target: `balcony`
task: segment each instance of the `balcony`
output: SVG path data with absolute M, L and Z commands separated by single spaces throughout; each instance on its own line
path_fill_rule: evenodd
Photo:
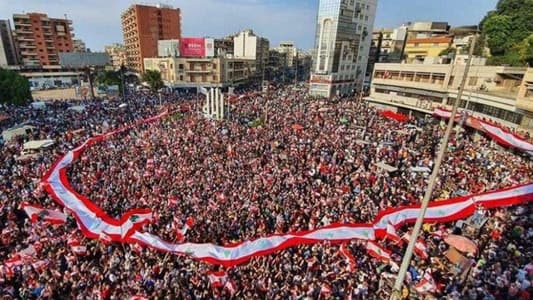
M 20 34 L 33 34 L 33 32 L 29 30 L 25 29 L 15 29 L 15 33 Z
M 191 70 L 186 70 L 186 73 L 194 73 L 207 74 L 212 72 L 212 70 L 207 70 L 209 69 L 204 70 L 200 69 L 189 69 Z
M 34 38 L 31 36 L 17 36 L 17 40 L 20 41 L 34 41 Z
M 19 47 L 22 49 L 35 49 L 36 47 L 35 45 L 31 44 L 25 44 L 21 43 L 20 45 L 19 43 Z
M 21 51 L 21 55 L 24 56 L 37 56 L 37 53 L 32 51 Z

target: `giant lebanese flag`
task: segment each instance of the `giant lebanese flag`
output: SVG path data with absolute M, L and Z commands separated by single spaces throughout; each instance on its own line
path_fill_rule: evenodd
M 313 230 L 271 235 L 252 240 L 248 240 L 229 246 L 224 246 L 208 243 L 175 243 L 164 240 L 156 235 L 142 231 L 142 223 L 130 218 L 141 214 L 138 209 L 128 211 L 119 219 L 112 218 L 103 210 L 85 196 L 78 193 L 72 188 L 67 177 L 66 169 L 79 158 L 82 152 L 91 145 L 104 140 L 109 136 L 137 125 L 131 125 L 126 127 L 93 137 L 60 158 L 56 162 L 42 179 L 45 189 L 57 203 L 69 210 L 76 220 L 79 228 L 85 237 L 95 239 L 105 236 L 116 242 L 136 244 L 156 250 L 178 254 L 186 254 L 197 260 L 229 267 L 244 263 L 254 257 L 267 255 L 294 246 L 327 242 L 340 243 L 356 239 L 370 241 L 383 238 L 386 234 L 388 223 L 392 224 L 396 229 L 401 225 L 414 223 L 420 211 L 420 205 L 390 208 L 380 211 L 372 223 L 364 224 L 353 223 L 341 224 L 334 224 Z M 430 203 L 424 221 L 434 223 L 447 222 L 463 219 L 473 214 L 478 204 L 488 209 L 530 202 L 533 198 L 533 183 L 476 195 L 464 196 Z M 136 123 L 154 122 L 168 114 L 165 112 L 153 117 Z M 123 234 L 126 227 L 128 234 Z M 150 220 L 146 216 L 145 221 Z

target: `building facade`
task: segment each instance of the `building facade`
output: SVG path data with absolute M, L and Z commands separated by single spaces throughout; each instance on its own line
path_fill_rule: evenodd
M 74 41 L 73 39 L 73 51 L 76 52 L 87 52 L 86 43 L 79 39 L 75 39 Z
M 330 97 L 341 94 L 348 94 L 362 89 L 365 81 L 367 64 L 372 38 L 371 33 L 373 29 L 377 0 L 350 1 L 344 0 L 320 0 L 315 39 L 315 46 L 312 71 L 310 82 L 310 94 L 315 96 Z
M 18 58 L 12 31 L 9 20 L 0 20 L 0 66 L 16 65 L 18 62 Z
M 277 52 L 285 54 L 286 58 L 286 67 L 293 68 L 291 67 L 295 66 L 298 53 L 298 49 L 295 46 L 293 42 L 289 41 L 284 41 L 286 42 L 281 42 L 279 46 L 275 49 Z
M 405 48 L 405 54 L 407 63 L 423 63 L 426 58 L 438 58 L 443 50 L 451 48 L 453 40 L 451 37 L 430 37 L 428 38 L 420 38 L 408 39 Z
M 255 72 L 255 60 L 247 59 L 223 57 L 203 58 L 165 57 L 161 58 L 144 58 L 145 70 L 155 70 L 160 72 L 163 80 L 167 86 L 176 87 L 223 87 L 239 85 L 247 82 Z
M 447 107 L 449 110 L 457 99 L 459 86 L 462 80 L 466 64 L 458 62 L 453 64 L 376 64 L 373 77 L 370 96 L 365 99 L 373 105 L 406 113 L 432 114 L 436 107 Z M 465 89 L 459 107 L 467 110 L 476 116 L 492 120 L 509 127 L 523 129 L 533 131 L 533 119 L 531 115 L 533 111 L 532 96 L 533 70 L 520 67 L 487 66 L 482 65 L 472 65 L 466 80 Z
M 215 39 L 214 41 L 215 55 L 218 56 L 233 56 L 234 52 L 234 37 L 235 36 L 231 35 L 226 37 Z
M 30 13 L 26 14 L 14 14 L 13 17 L 16 46 L 20 62 L 24 65 L 29 66 L 36 66 L 59 65 L 59 58 L 58 54 L 61 52 L 74 52 L 74 47 L 73 40 L 74 36 L 72 24 L 72 21 L 67 19 L 49 18 L 46 14 L 38 13 Z
M 108 54 L 110 58 L 111 64 L 115 70 L 121 69 L 119 68 L 126 63 L 126 52 L 125 48 L 122 44 L 114 43 L 116 44 L 109 45 L 104 47 L 104 51 Z
M 143 58 L 158 57 L 158 40 L 181 39 L 181 18 L 180 9 L 169 6 L 161 5 L 156 6 L 132 5 L 121 16 L 123 34 L 126 53 L 126 66 L 138 72 L 143 72 Z
M 244 30 L 236 35 L 234 38 L 234 47 L 233 56 L 236 58 L 254 60 L 256 61 L 256 73 L 259 75 L 265 70 L 269 60 L 269 50 L 270 44 L 268 39 L 258 36 L 251 30 Z

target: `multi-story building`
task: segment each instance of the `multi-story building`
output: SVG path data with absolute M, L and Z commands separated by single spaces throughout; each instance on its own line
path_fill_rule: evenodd
M 371 42 L 371 33 L 373 29 L 377 0 L 350 1 L 342 0 L 321 0 L 319 4 L 313 65 L 310 83 L 310 95 L 328 97 L 340 94 L 348 94 L 362 89 L 366 75 L 367 64 Z
M 73 38 L 74 36 L 73 32 L 72 21 L 67 19 L 49 18 L 46 14 L 38 13 L 29 13 L 27 14 L 13 14 L 15 40 L 19 58 L 23 65 L 34 66 L 59 65 L 59 59 L 58 54 L 61 52 L 74 52 Z
M 74 41 L 73 39 L 73 44 L 74 52 L 87 52 L 86 44 L 80 39 L 75 39 Z
M 215 56 L 233 56 L 234 52 L 234 35 L 231 35 L 223 38 L 214 39 Z
M 286 55 L 286 67 L 292 68 L 295 64 L 297 57 L 298 53 L 298 49 L 295 46 L 293 42 L 289 41 L 284 41 L 286 42 L 281 42 L 279 46 L 275 50 L 280 53 L 285 53 Z
M 522 113 L 524 116 L 522 122 L 522 126 L 528 128 L 533 128 L 533 68 L 528 68 L 524 76 L 522 83 L 519 88 L 516 103 L 517 112 Z
M 450 27 L 447 22 L 414 22 L 412 23 L 408 23 L 408 39 L 415 39 L 428 38 L 442 36 L 449 34 Z
M 241 32 L 237 34 L 234 38 L 234 49 L 233 56 L 236 58 L 256 60 L 256 73 L 261 74 L 266 67 L 268 63 L 269 57 L 269 40 L 265 38 L 256 35 L 252 30 L 248 29 Z
M 158 45 L 158 40 L 181 39 L 181 20 L 180 9 L 165 5 L 152 6 L 138 5 L 133 5 L 121 15 L 124 42 L 126 53 L 126 64 L 129 68 L 138 72 L 143 72 L 143 58 L 157 57 Z
M 430 37 L 426 38 L 420 38 L 408 39 L 406 43 L 404 53 L 406 57 L 406 61 L 409 63 L 422 63 L 428 58 L 433 60 L 438 59 L 443 51 L 452 47 L 453 38 L 449 37 Z
M 104 47 L 106 53 L 109 55 L 111 63 L 114 69 L 117 70 L 123 65 L 125 65 L 126 59 L 126 51 L 123 45 L 118 43 L 114 43 L 116 44 L 109 45 Z
M 379 63 L 375 65 L 370 96 L 365 99 L 374 105 L 408 114 L 431 114 L 437 106 L 451 108 L 458 96 L 458 89 L 462 80 L 466 64 L 464 59 L 458 59 L 452 64 L 409 64 Z M 522 67 L 487 66 L 477 64 L 485 61 L 478 59 L 474 60 L 466 80 L 465 89 L 459 105 L 460 109 L 465 109 L 479 117 L 489 119 L 512 128 L 520 128 L 533 131 L 533 99 L 532 95 L 533 71 Z
M 14 40 L 9 20 L 0 20 L 0 66 L 15 65 L 18 63 L 18 59 Z
M 145 58 L 144 61 L 145 70 L 156 70 L 160 72 L 163 80 L 167 86 L 176 88 L 205 87 L 225 87 L 239 85 L 248 81 L 255 72 L 255 60 L 238 58 L 222 57 L 204 58 L 206 57 L 165 57 L 163 58 Z

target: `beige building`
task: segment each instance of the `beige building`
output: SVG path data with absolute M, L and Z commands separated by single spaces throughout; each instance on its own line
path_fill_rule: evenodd
M 416 113 L 431 114 L 436 107 L 442 106 L 450 108 L 456 100 L 466 64 L 459 62 L 455 64 L 375 64 L 370 96 L 365 99 L 374 105 L 407 113 Z M 510 127 L 523 129 L 533 131 L 533 120 L 532 116 L 533 108 L 533 70 L 520 67 L 513 67 L 472 65 L 466 81 L 465 91 L 460 102 L 460 108 L 466 109 L 479 117 L 490 119 Z
M 121 44 L 116 43 L 111 45 L 105 46 L 105 52 L 109 55 L 111 63 L 114 69 L 117 70 L 126 62 L 126 51 L 125 47 Z
M 196 87 L 200 86 L 207 87 L 223 87 L 242 84 L 248 81 L 255 72 L 255 60 L 234 58 L 217 57 L 213 58 L 179 58 L 168 57 L 166 58 L 144 58 L 144 64 L 145 70 L 155 70 L 160 72 L 163 80 L 168 86 L 177 87 Z
M 519 89 L 516 104 L 517 109 L 525 115 L 523 123 L 524 127 L 533 128 L 533 68 L 528 68 L 525 74 L 521 85 Z

